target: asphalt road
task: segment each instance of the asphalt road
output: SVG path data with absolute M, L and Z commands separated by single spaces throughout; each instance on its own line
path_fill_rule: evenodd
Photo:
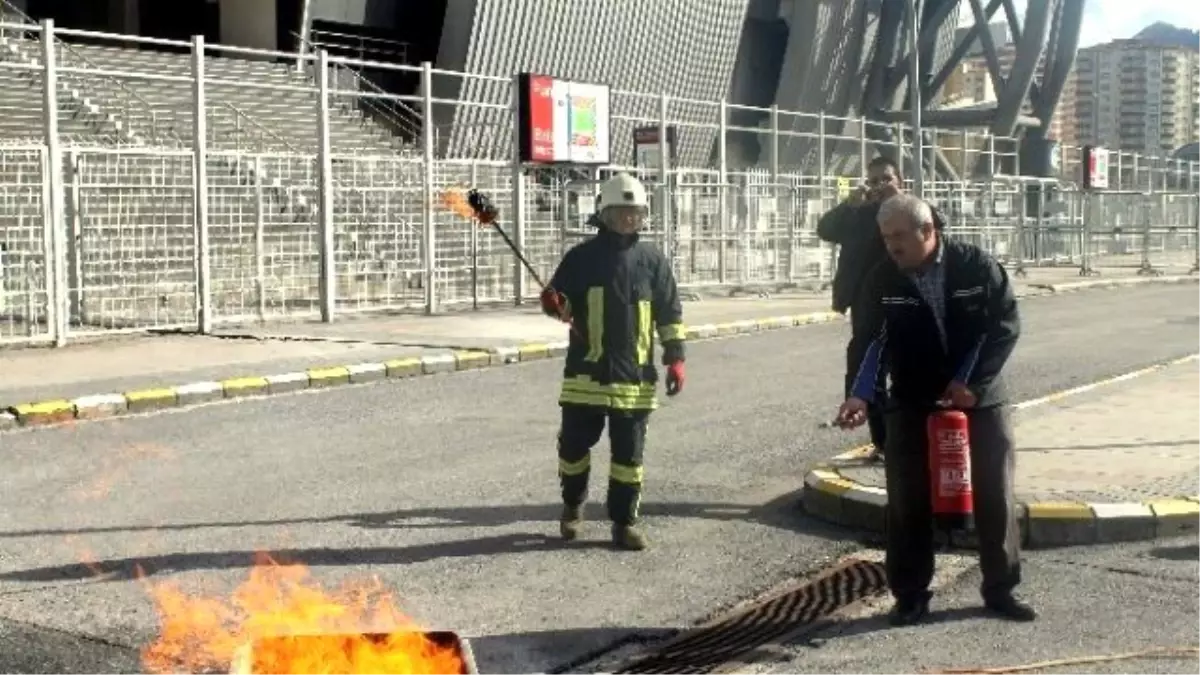
M 566 547 L 552 538 L 557 514 L 554 445 L 558 363 L 551 362 L 209 406 L 169 413 L 3 435 L 0 468 L 0 671 L 132 670 L 137 662 L 128 648 L 145 642 L 157 628 L 144 588 L 132 579 L 135 563 L 158 579 L 225 590 L 244 577 L 255 549 L 277 550 L 281 559 L 309 563 L 324 582 L 376 573 L 403 598 L 406 611 L 427 625 L 456 630 L 472 637 L 482 671 L 543 672 L 633 634 L 680 627 L 859 547 L 844 534 L 805 520 L 794 510 L 805 467 L 864 439 L 818 428 L 839 402 L 846 327 L 830 324 L 695 345 L 691 348 L 687 391 L 656 414 L 651 429 L 644 511 L 654 548 L 641 554 L 616 553 L 602 546 L 608 528 L 593 522 L 589 541 Z M 1010 370 L 1013 392 L 1021 400 L 1192 353 L 1198 342 L 1196 287 L 1188 285 L 1085 292 L 1025 300 L 1026 333 Z
M 1200 612 L 1196 603 L 1200 553 L 1195 536 L 1146 543 L 1029 552 L 1023 566 L 1023 593 L 1042 613 L 1033 624 L 1017 624 L 990 619 L 979 612 L 978 586 L 981 579 L 972 559 L 960 562 L 943 557 L 943 567 L 956 566 L 962 571 L 936 593 L 929 621 L 922 625 L 897 629 L 888 626 L 880 613 L 850 617 L 786 646 L 775 659 L 752 670 L 762 673 L 835 672 L 936 672 L 954 669 L 1002 668 L 1056 661 L 1140 653 L 1157 648 L 1197 647 Z M 1076 662 L 1036 670 L 1045 673 L 1195 673 L 1200 669 L 1200 657 L 1189 654 L 1167 658 L 1146 656 L 1090 662 Z

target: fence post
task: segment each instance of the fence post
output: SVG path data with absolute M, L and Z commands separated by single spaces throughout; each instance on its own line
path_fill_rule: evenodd
M 322 48 L 318 53 L 318 155 L 319 195 L 319 278 L 320 312 L 322 322 L 333 322 L 336 310 L 336 278 L 334 224 L 333 216 L 334 208 L 332 153 L 329 124 L 331 111 L 328 52 Z
M 787 200 L 787 240 L 791 242 L 787 250 L 787 274 L 789 278 L 796 276 L 796 239 L 801 231 L 797 224 L 796 209 L 796 197 L 792 191 L 782 192 L 779 171 L 779 105 L 773 103 L 770 107 L 770 125 L 769 152 L 770 192 L 775 198 L 775 209 L 779 211 L 779 197 L 781 192 Z
M 209 217 L 209 193 L 207 143 L 207 115 L 205 73 L 205 39 L 203 35 L 194 35 L 192 42 L 193 111 L 193 183 L 194 249 L 196 272 L 196 285 L 195 300 L 197 316 L 197 326 L 200 333 L 207 334 L 213 330 Z
M 668 95 L 664 93 L 659 96 L 659 130 L 660 180 L 659 220 L 661 232 L 661 244 L 663 252 L 671 262 L 673 269 L 675 262 L 675 255 L 673 219 L 671 199 L 671 189 L 672 161 L 668 136 L 669 100 Z
M 57 89 L 58 85 L 54 27 L 54 20 L 47 19 L 42 22 L 43 90 L 44 117 L 43 126 L 47 153 L 44 168 L 43 180 L 48 181 L 48 189 L 43 193 L 49 196 L 49 203 L 43 204 L 46 305 L 47 325 L 55 346 L 64 346 L 67 335 L 66 270 L 67 264 L 64 238 L 62 149 L 60 145 Z M 31 324 L 36 317 L 30 316 L 26 318 Z
M 265 203 L 264 185 L 262 181 L 264 158 L 260 155 L 254 157 L 255 226 L 255 282 L 257 294 L 257 314 L 260 322 L 265 322 L 266 316 L 266 292 Z
M 726 257 L 725 253 L 726 221 L 729 212 L 728 205 L 728 149 L 727 145 L 728 123 L 728 115 L 727 100 L 722 96 L 719 107 L 718 142 L 718 211 L 717 228 L 718 284 L 723 286 L 726 282 Z
M 867 148 L 867 138 L 868 134 L 867 121 L 865 115 L 859 114 L 859 140 L 860 184 L 865 184 L 867 176 L 868 153 Z
M 781 179 L 780 174 L 780 111 L 777 103 L 770 106 L 769 176 L 773 191 L 778 191 Z M 746 283 L 749 270 L 750 255 L 748 239 L 751 225 L 749 218 L 750 213 L 748 204 L 745 210 L 746 216 L 742 222 L 742 231 L 745 235 L 738 238 L 737 248 L 739 265 L 738 274 L 738 281 L 742 284 Z M 799 229 L 793 225 L 789 225 L 789 233 Z M 794 254 L 788 265 L 794 266 Z M 749 180 L 747 180 L 747 193 L 749 190 Z
M 511 146 L 511 198 L 513 209 L 513 241 L 517 249 L 523 253 L 526 249 L 525 245 L 526 193 L 524 175 L 524 167 L 521 159 L 520 96 L 519 75 L 514 74 L 511 80 L 512 137 Z M 526 275 L 518 256 L 513 255 L 513 281 L 514 305 L 522 305 L 525 295 Z
M 69 269 L 69 275 L 66 291 L 69 296 L 70 309 L 67 316 L 75 319 L 78 324 L 87 324 L 86 316 L 82 266 L 83 254 L 81 250 L 83 240 L 82 233 L 82 223 L 80 187 L 80 166 L 82 159 L 78 150 L 73 149 L 69 152 L 66 172 L 70 177 L 70 194 L 66 207 L 69 223 L 67 230 Z
M 422 214 L 423 232 L 422 236 L 425 280 L 425 314 L 430 315 L 438 313 L 438 296 L 436 283 L 437 261 L 436 256 L 437 246 L 434 209 L 435 190 L 434 173 L 435 146 L 432 86 L 432 62 L 424 61 L 421 66 L 422 115 L 424 122 L 422 126 L 423 174 L 423 209 Z

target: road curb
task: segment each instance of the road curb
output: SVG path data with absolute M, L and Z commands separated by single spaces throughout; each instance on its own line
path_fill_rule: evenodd
M 1070 501 L 1035 502 L 1019 501 L 1018 508 L 1022 545 L 1026 548 L 1043 548 L 1150 540 L 1200 532 L 1200 495 L 1171 497 L 1165 496 L 1142 502 L 1097 503 Z M 801 503 L 808 514 L 831 523 L 857 529 L 883 532 L 888 493 L 883 488 L 862 484 L 846 477 L 838 469 L 838 465 L 863 459 L 870 446 L 860 446 L 836 456 L 805 473 Z M 1023 409 L 1059 400 L 1067 396 L 1196 360 L 1198 356 L 1194 354 L 1117 376 L 1017 404 L 1013 408 Z
M 71 399 L 54 399 L 9 406 L 0 411 L 0 432 L 13 429 L 59 425 L 77 420 L 90 420 L 174 408 L 183 408 L 226 399 L 268 396 L 310 389 L 319 389 L 391 379 L 401 379 L 499 367 L 564 357 L 568 342 L 532 343 L 482 349 L 455 349 L 450 352 L 372 362 L 317 367 L 295 372 L 245 376 L 128 391 L 87 395 Z M 687 340 L 700 341 L 845 320 L 842 314 L 824 311 L 690 326 L 687 332 Z
M 260 397 L 305 390 L 391 379 L 399 379 L 505 366 L 565 356 L 567 341 L 548 343 L 533 343 L 482 349 L 447 347 L 452 353 L 392 359 L 387 361 L 317 367 L 295 372 L 237 377 L 218 381 L 205 381 L 130 391 L 94 394 L 71 399 L 57 399 L 26 403 L 0 408 L 0 432 L 14 429 L 56 425 L 78 420 L 97 419 L 172 408 L 183 408 L 219 400 L 255 396 Z M 688 340 L 701 341 L 846 320 L 843 315 L 830 311 L 822 311 L 690 326 L 687 335 Z M 1083 281 L 1049 285 L 1028 284 L 1018 297 L 1036 297 L 1089 288 L 1197 281 L 1193 276 L 1147 276 L 1134 278 Z
M 1068 293 L 1085 290 L 1134 286 L 1153 284 L 1171 284 L 1200 283 L 1200 276 L 1194 275 L 1151 275 L 1113 279 L 1092 279 L 1070 282 L 1043 284 L 1029 283 L 1029 287 L 1043 290 L 1052 294 Z

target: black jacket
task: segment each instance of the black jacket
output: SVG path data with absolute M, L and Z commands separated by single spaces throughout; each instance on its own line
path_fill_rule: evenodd
M 832 285 L 832 309 L 840 314 L 853 307 L 855 298 L 866 277 L 873 268 L 887 257 L 886 249 L 879 231 L 877 216 L 880 206 L 879 202 L 870 202 L 859 205 L 853 205 L 843 202 L 824 214 L 817 223 L 817 234 L 820 239 L 840 246 L 835 276 Z M 945 221 L 937 209 L 932 209 L 936 227 L 940 230 L 945 228 Z
M 663 345 L 662 363 L 666 365 L 684 360 L 685 331 L 677 285 L 669 261 L 655 245 L 601 229 L 597 235 L 575 246 L 566 253 L 550 281 L 550 285 L 567 297 L 573 320 L 564 370 L 564 382 L 560 403 L 599 406 L 620 409 L 654 409 L 658 372 L 653 362 L 656 332 Z
M 931 307 L 924 301 L 915 283 L 889 259 L 874 268 L 863 289 L 868 296 L 866 321 L 875 337 L 864 359 L 855 386 L 855 394 L 867 394 L 875 378 L 886 372 L 892 381 L 888 404 L 899 407 L 932 408 L 953 379 L 962 379 L 977 397 L 977 408 L 1007 404 L 1008 396 L 1001 374 L 1020 336 L 1020 322 L 1016 299 L 1006 271 L 991 256 L 975 245 L 943 237 L 941 242 L 945 277 L 945 310 L 946 348 L 942 344 Z

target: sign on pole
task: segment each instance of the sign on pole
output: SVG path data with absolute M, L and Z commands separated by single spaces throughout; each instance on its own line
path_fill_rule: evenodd
M 634 163 L 638 170 L 657 174 L 662 168 L 660 126 L 648 126 L 636 127 L 633 131 L 634 153 Z M 674 125 L 667 125 L 667 142 L 670 165 L 676 165 L 678 128 Z
M 1107 149 L 1094 146 L 1084 146 L 1083 151 L 1083 185 L 1085 189 L 1107 189 L 1109 185 L 1109 153 Z
M 577 82 L 529 73 L 520 73 L 518 77 L 518 116 L 519 156 L 522 162 L 542 164 L 577 164 L 606 165 L 611 163 L 610 108 L 611 89 L 606 85 Z

